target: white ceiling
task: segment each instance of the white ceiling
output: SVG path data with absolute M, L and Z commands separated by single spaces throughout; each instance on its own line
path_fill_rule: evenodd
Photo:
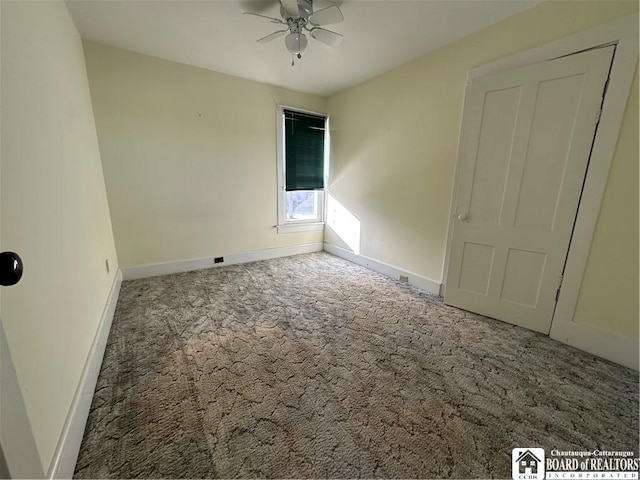
M 293 68 L 282 37 L 266 44 L 256 43 L 257 39 L 282 27 L 257 17 L 242 15 L 244 10 L 279 18 L 279 0 L 67 0 L 68 8 L 83 38 L 133 51 L 312 94 L 327 96 L 360 83 L 436 49 L 538 4 L 539 0 L 316 0 L 314 10 L 337 4 L 345 16 L 344 23 L 325 27 L 345 35 L 342 43 L 335 49 L 310 38 L 308 50 Z

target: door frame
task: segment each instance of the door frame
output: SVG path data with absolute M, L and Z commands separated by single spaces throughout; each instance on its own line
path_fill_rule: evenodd
M 562 342 L 637 370 L 638 366 L 638 341 L 585 325 L 573 322 L 574 315 L 605 189 L 638 59 L 638 14 L 632 14 L 619 19 L 529 50 L 469 70 L 467 78 L 451 205 L 449 225 L 443 271 L 442 296 L 448 271 L 452 239 L 453 219 L 455 213 L 459 184 L 462 147 L 469 120 L 467 115 L 470 97 L 470 85 L 475 78 L 557 58 L 606 45 L 615 44 L 616 48 L 606 94 L 587 172 L 582 196 L 568 253 L 562 287 L 552 320 L 550 337 Z
M 0 320 L 0 383 L 2 391 L 2 403 L 0 407 L 0 448 L 4 457 L 5 463 L 9 476 L 1 478 L 46 478 L 31 425 L 26 409 L 22 393 L 7 342 L 1 317 Z

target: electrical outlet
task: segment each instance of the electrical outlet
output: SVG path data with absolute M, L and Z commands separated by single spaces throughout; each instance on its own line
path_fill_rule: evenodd
M 107 274 L 108 273 L 110 272 L 109 260 L 107 259 L 105 259 L 105 265 Z
M 400 275 L 399 278 L 400 281 L 403 282 L 408 283 L 408 276 L 402 275 Z
M 214 264 L 223 263 L 224 261 L 224 257 L 215 257 L 214 260 Z

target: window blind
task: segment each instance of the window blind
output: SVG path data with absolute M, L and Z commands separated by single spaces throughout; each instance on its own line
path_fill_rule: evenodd
M 324 139 L 325 117 L 289 110 L 284 110 L 285 132 L 285 191 L 310 190 L 324 189 Z

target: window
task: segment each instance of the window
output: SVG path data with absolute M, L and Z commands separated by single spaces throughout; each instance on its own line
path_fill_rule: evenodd
M 296 110 L 278 106 L 278 232 L 323 229 L 324 213 L 325 155 L 327 150 L 326 117 L 318 114 Z

